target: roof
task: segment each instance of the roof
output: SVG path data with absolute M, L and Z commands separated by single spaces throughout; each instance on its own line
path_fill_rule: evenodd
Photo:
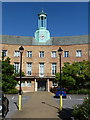
M 38 16 L 43 14 L 47 16 L 47 14 L 42 10 L 38 15 Z
M 72 36 L 58 37 L 50 37 L 52 38 L 45 43 L 40 43 L 37 41 L 36 41 L 34 37 L 26 36 L 17 36 L 7 35 L 3 35 L 1 36 L 0 37 L 0 41 L 2 41 L 2 44 L 8 44 L 23 45 L 68 45 L 83 44 L 88 44 L 89 43 L 90 45 L 90 39 L 89 41 L 90 35 L 84 35 L 76 36 Z
M 90 43 L 89 38 L 90 35 L 82 35 L 78 36 L 74 36 L 60 37 L 53 37 L 52 41 L 53 45 L 67 45 L 80 44 L 86 44 Z

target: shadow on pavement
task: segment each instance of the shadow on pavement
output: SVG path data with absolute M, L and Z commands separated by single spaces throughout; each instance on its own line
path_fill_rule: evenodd
M 42 104 L 45 104 L 51 107 L 53 107 L 59 110 L 59 108 L 49 104 L 45 102 L 42 102 Z
M 62 111 L 59 111 L 59 117 L 63 120 L 74 120 L 73 115 L 72 117 L 72 113 L 73 109 L 67 108 L 63 108 Z
M 17 104 L 17 102 L 14 102 L 14 103 L 16 106 L 18 110 L 19 108 Z
M 57 109 L 58 109 L 58 117 L 62 119 L 63 120 L 74 120 L 73 116 L 72 115 L 73 109 L 67 108 L 63 108 L 61 112 L 59 108 L 49 104 L 45 102 L 42 102 L 42 104 L 45 104 L 51 107 L 53 107 Z

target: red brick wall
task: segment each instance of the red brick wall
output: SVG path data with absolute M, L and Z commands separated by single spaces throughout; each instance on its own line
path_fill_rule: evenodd
M 76 61 L 79 62 L 79 61 L 88 60 L 90 59 L 90 56 L 88 56 L 88 50 L 90 46 L 90 45 L 86 44 L 82 44 L 84 45 L 74 45 L 62 46 L 23 46 L 24 48 L 23 56 L 22 61 L 23 64 L 22 67 L 23 70 L 22 71 L 26 73 L 26 63 L 28 62 L 32 62 L 32 72 L 35 73 L 39 73 L 39 64 L 40 62 L 44 62 L 45 64 L 45 72 L 47 73 L 51 73 L 51 63 L 56 62 L 57 64 L 57 72 L 59 72 L 59 57 L 57 52 L 57 56 L 56 58 L 52 58 L 51 56 L 51 52 L 53 51 L 57 51 L 59 47 L 60 47 L 64 50 L 62 51 L 69 51 L 70 57 L 65 58 L 62 53 L 62 67 L 64 62 L 68 62 L 72 63 Z M 19 62 L 20 60 L 20 58 L 18 57 L 14 57 L 14 51 L 19 49 L 20 45 L 9 45 L 3 44 L 2 47 L 2 49 L 7 50 L 8 50 L 8 55 L 11 59 L 11 64 L 13 64 L 15 62 Z M 76 57 L 76 50 L 82 50 L 82 57 Z M 41 51 L 45 51 L 45 57 L 43 58 L 39 58 L 39 52 Z M 27 51 L 32 51 L 32 58 L 27 58 Z

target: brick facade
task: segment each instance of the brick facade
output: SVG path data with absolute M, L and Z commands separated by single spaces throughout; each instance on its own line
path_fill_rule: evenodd
M 52 69 L 51 65 L 53 64 L 51 63 L 56 63 L 57 65 L 57 70 L 55 71 L 59 72 L 60 71 L 59 68 L 59 58 L 58 53 L 57 51 L 60 46 L 63 50 L 62 59 L 62 67 L 65 61 L 66 62 L 71 62 L 69 63 L 77 62 L 85 60 L 89 60 L 90 58 L 89 54 L 89 50 L 90 44 L 74 44 L 72 45 L 23 45 L 24 50 L 22 60 L 22 70 L 25 74 L 26 76 L 26 64 L 28 63 L 32 63 L 32 74 L 33 75 L 29 76 L 25 79 L 24 77 L 23 80 L 26 81 L 28 80 L 31 81 L 31 87 L 22 87 L 22 90 L 28 92 L 26 91 L 31 92 L 35 91 L 35 76 L 37 81 L 37 77 L 39 77 L 39 63 L 44 63 L 44 77 L 42 78 L 43 80 L 44 78 L 47 84 L 47 79 L 50 79 L 51 76 L 52 78 L 49 82 L 48 86 L 47 85 L 45 86 L 50 88 L 52 87 L 52 81 L 54 78 L 54 77 L 51 73 Z M 12 44 L 2 44 L 1 47 L 2 45 L 2 50 L 7 50 L 8 52 L 7 56 L 11 58 L 11 64 L 14 64 L 16 62 L 20 62 L 20 57 L 15 57 L 14 55 L 14 51 L 16 50 L 18 51 L 20 46 L 22 45 Z M 82 56 L 80 57 L 76 57 L 76 50 L 81 50 L 82 52 Z M 27 57 L 27 51 L 32 51 L 32 56 L 31 58 Z M 44 51 L 44 56 L 45 57 L 41 58 L 39 56 L 40 51 Z M 51 56 L 52 51 L 56 51 L 56 56 L 57 57 L 53 58 Z M 64 57 L 64 51 L 69 51 L 69 57 Z M 38 86 L 38 81 L 37 83 L 37 88 Z M 41 80 L 41 79 L 40 77 L 39 80 Z M 47 77 L 46 80 L 45 77 L 46 77 Z M 32 79 L 30 78 L 33 77 Z M 29 77 L 29 79 L 27 78 Z M 46 89 L 47 91 L 47 88 Z

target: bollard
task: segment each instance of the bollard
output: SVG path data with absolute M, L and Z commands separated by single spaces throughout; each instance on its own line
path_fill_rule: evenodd
M 62 95 L 60 95 L 60 111 L 62 111 L 63 104 Z
M 19 95 L 19 105 L 18 106 L 20 111 L 21 109 L 22 102 L 21 104 L 22 100 L 22 95 Z

